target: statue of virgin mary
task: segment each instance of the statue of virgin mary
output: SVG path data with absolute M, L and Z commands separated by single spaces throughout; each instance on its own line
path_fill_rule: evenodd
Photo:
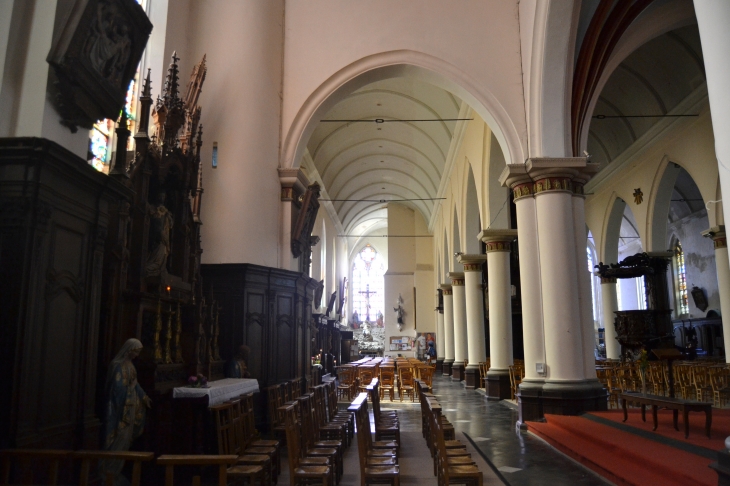
M 132 360 L 138 356 L 143 346 L 139 340 L 132 338 L 127 340 L 109 366 L 106 383 L 107 401 L 105 408 L 105 421 L 104 428 L 103 449 L 110 451 L 128 451 L 133 440 L 141 435 L 144 426 L 145 414 L 145 407 L 151 408 L 151 401 L 137 381 L 137 372 Z M 113 475 L 115 486 L 128 484 L 127 480 L 120 474 L 125 462 L 120 460 L 107 460 L 99 462 L 99 468 L 102 478 Z

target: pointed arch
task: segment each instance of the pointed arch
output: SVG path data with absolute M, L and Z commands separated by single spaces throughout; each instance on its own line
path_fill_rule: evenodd
M 478 236 L 481 230 L 481 222 L 476 184 L 471 164 L 467 163 L 467 176 L 465 196 L 466 199 L 465 204 L 464 229 L 465 240 L 462 251 L 469 254 L 478 254 L 480 251 L 480 246 Z

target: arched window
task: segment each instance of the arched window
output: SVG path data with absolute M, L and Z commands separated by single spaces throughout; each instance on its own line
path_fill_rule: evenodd
M 355 257 L 352 266 L 352 291 L 353 313 L 352 323 L 367 321 L 381 325 L 384 308 L 384 275 L 386 268 L 384 258 L 368 243 Z M 358 319 L 353 319 L 356 311 Z
M 689 313 L 685 263 L 684 254 L 681 244 L 678 240 L 674 248 L 674 269 L 675 291 L 675 299 L 677 308 L 675 312 L 677 316 L 681 315 L 685 315 Z

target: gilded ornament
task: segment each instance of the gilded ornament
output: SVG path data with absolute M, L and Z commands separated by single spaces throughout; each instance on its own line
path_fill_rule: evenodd
M 636 188 L 633 193 L 635 204 L 640 205 L 643 201 L 643 193 L 640 188 Z

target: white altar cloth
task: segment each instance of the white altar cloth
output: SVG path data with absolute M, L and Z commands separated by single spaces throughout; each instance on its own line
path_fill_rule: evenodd
M 222 380 L 208 382 L 209 388 L 177 387 L 173 389 L 173 398 L 196 398 L 208 396 L 208 406 L 213 406 L 237 397 L 243 394 L 259 392 L 258 380 L 254 379 L 243 379 L 227 378 Z

